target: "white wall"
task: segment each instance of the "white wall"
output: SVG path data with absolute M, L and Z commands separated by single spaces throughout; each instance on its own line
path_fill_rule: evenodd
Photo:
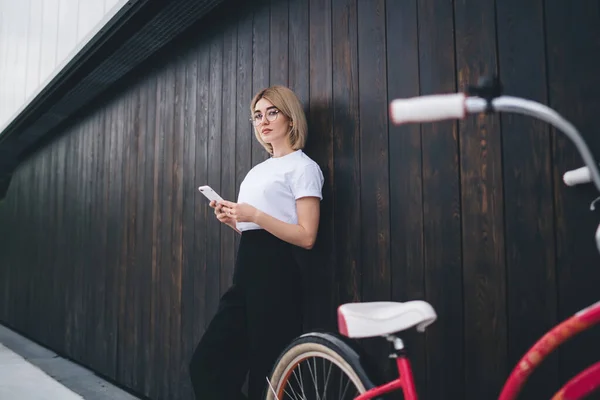
M 107 21 L 125 4 L 127 0 L 0 0 L 0 134 L 4 129 L 30 101 L 62 68 L 100 28 Z

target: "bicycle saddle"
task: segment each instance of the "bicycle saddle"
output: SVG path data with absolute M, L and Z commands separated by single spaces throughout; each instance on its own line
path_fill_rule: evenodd
M 429 303 L 420 300 L 404 302 L 371 302 L 347 303 L 338 307 L 338 329 L 341 334 L 351 338 L 362 338 L 384 336 L 409 329 L 416 326 L 417 331 L 421 332 L 436 320 L 437 316 L 435 311 Z

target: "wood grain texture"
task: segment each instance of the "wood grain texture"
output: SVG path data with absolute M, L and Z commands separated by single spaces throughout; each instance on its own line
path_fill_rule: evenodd
M 281 85 L 288 86 L 289 66 L 289 5 L 288 0 L 271 0 L 270 9 L 270 18 L 269 29 L 270 27 L 269 54 L 270 58 L 269 65 L 269 77 L 270 85 Z
M 225 33 L 223 53 L 223 77 L 222 100 L 222 126 L 221 133 L 222 141 L 221 152 L 222 156 L 221 163 L 221 189 L 220 193 L 224 198 L 232 201 L 236 200 L 236 108 L 237 100 L 236 96 L 237 82 L 237 42 L 238 38 L 237 25 L 231 25 Z M 220 241 L 221 253 L 220 276 L 220 293 L 223 294 L 232 284 L 236 250 L 235 241 L 237 233 L 229 227 L 222 225 Z
M 270 86 L 270 41 L 271 37 L 270 22 L 270 1 L 264 0 L 258 0 L 253 5 L 252 11 L 254 15 L 253 21 L 252 40 L 252 94 L 247 103 L 249 103 L 257 92 Z M 257 140 L 253 140 L 251 145 L 252 151 L 252 167 L 267 159 L 269 155 L 263 147 Z
M 427 398 L 463 398 L 466 394 L 463 386 L 464 366 L 464 343 L 455 339 L 464 336 L 462 249 L 461 232 L 461 195 L 459 165 L 459 142 L 457 125 L 453 120 L 422 125 L 423 225 L 423 258 L 425 293 L 426 299 L 435 307 L 439 317 L 434 327 L 427 332 L 426 356 L 427 372 L 426 384 Z M 419 59 L 420 71 L 419 75 L 421 95 L 456 91 L 455 74 L 455 56 L 453 46 L 453 10 L 449 2 L 434 0 L 418 1 Z M 452 360 L 453 368 L 449 369 L 439 360 Z
M 464 395 L 469 399 L 487 398 L 497 395 L 506 376 L 507 365 L 506 320 L 506 276 L 503 209 L 504 193 L 502 183 L 501 137 L 499 117 L 483 115 L 467 119 L 459 124 L 462 235 L 463 261 L 465 364 L 466 385 L 469 389 Z M 486 1 L 455 2 L 455 30 L 456 34 L 458 89 L 463 91 L 468 85 L 477 83 L 478 77 L 497 73 L 494 2 Z
M 207 162 L 208 174 L 207 184 L 211 186 L 217 193 L 221 193 L 221 163 L 222 159 L 221 152 L 223 144 L 222 139 L 222 110 L 223 88 L 223 45 L 224 39 L 222 35 L 216 35 L 211 39 L 210 46 L 209 89 L 208 100 Z M 209 209 L 209 219 L 206 236 L 207 242 L 206 252 L 207 256 L 206 295 L 206 310 L 207 324 L 213 316 L 217 309 L 220 292 L 220 281 L 221 261 L 220 238 L 222 225 L 214 216 L 212 209 Z
M 387 106 L 387 94 L 386 10 L 384 1 L 374 1 L 366 2 L 358 1 L 358 64 L 359 76 L 358 81 L 360 97 L 359 102 L 360 132 L 361 198 L 361 247 L 362 301 L 391 301 L 391 269 L 390 228 L 389 141 Z M 371 339 L 364 341 L 370 355 L 377 360 L 383 360 L 389 352 L 389 345 L 379 340 Z M 380 361 L 387 380 L 393 376 L 393 363 Z
M 511 366 L 517 363 L 533 342 L 553 326 L 557 320 L 557 291 L 555 253 L 553 187 L 551 167 L 552 152 L 550 131 L 546 123 L 526 117 L 507 114 L 502 116 L 503 181 L 505 193 L 510 194 L 510 201 L 505 201 L 507 293 L 508 361 Z M 508 1 L 497 4 L 498 46 L 500 76 L 507 92 L 548 104 L 545 52 L 543 1 L 530 2 L 517 8 L 517 2 Z M 523 398 L 532 397 L 551 397 L 557 388 L 545 382 L 558 382 L 558 354 L 554 353 L 532 377 L 522 393 Z M 527 34 L 528 42 L 522 40 L 522 34 Z
M 357 26 L 357 2 L 353 0 L 333 0 L 332 5 L 332 20 L 339 22 L 333 25 L 332 42 L 337 44 L 333 49 L 333 124 L 335 185 L 333 185 L 333 218 L 336 248 L 336 267 L 335 274 L 337 283 L 335 305 L 351 301 L 359 301 L 361 297 L 361 278 L 360 195 L 360 144 L 358 68 L 357 53 L 358 49 Z
M 320 220 L 318 235 L 314 248 L 314 253 L 320 255 L 314 259 L 315 265 L 310 268 L 306 280 L 310 282 L 309 294 L 306 299 L 310 310 L 305 322 L 305 329 L 313 328 L 332 329 L 335 315 L 335 309 L 333 291 L 335 279 L 334 261 L 335 253 L 334 226 L 331 216 L 334 211 L 333 189 L 335 185 L 333 158 L 333 107 L 332 100 L 333 94 L 332 31 L 331 0 L 311 0 L 309 4 L 309 112 L 307 116 L 309 135 L 304 151 L 320 166 L 324 177 L 320 215 L 328 216 Z M 318 75 L 312 71 L 319 71 Z
M 250 105 L 253 95 L 252 79 L 253 73 L 253 38 L 252 34 L 254 13 L 248 13 L 237 21 L 237 40 L 236 97 L 235 116 L 236 120 L 235 129 L 235 201 L 238 197 L 240 185 L 248 172 L 252 166 L 252 143 L 256 141 L 254 137 L 254 129 L 250 121 L 251 114 L 250 109 Z M 236 234 L 235 239 L 235 248 L 238 248 L 240 236 Z
M 400 302 L 425 298 L 423 239 L 423 193 L 421 137 L 421 127 L 415 124 L 403 126 L 389 126 L 389 140 L 390 244 L 390 275 L 392 291 L 391 299 Z M 388 3 L 386 9 L 386 36 L 393 39 L 387 45 L 387 63 L 388 77 L 387 86 L 388 98 L 418 96 L 420 91 L 419 72 L 419 24 L 416 1 Z M 427 397 L 425 380 L 427 376 L 427 360 L 425 350 L 425 336 L 411 331 L 405 338 L 410 347 L 417 381 L 417 389 L 421 395 Z
M 182 167 L 183 171 L 182 226 L 181 314 L 181 329 L 180 333 L 181 347 L 181 356 L 179 372 L 181 385 L 180 390 L 180 398 L 191 398 L 193 394 L 190 380 L 185 378 L 190 360 L 196 345 L 195 341 L 194 324 L 199 315 L 195 301 L 194 284 L 195 272 L 199 266 L 195 254 L 195 211 L 197 207 L 196 200 L 203 201 L 196 197 L 197 189 L 200 185 L 197 180 L 196 169 L 196 135 L 197 107 L 198 61 L 197 54 L 192 52 L 186 59 L 185 66 L 185 79 L 182 108 L 183 116 L 183 154 Z

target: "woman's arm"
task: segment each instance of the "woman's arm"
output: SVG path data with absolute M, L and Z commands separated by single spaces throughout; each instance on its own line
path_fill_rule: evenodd
M 261 211 L 250 205 L 243 203 L 240 204 L 227 201 L 223 203 L 225 213 L 235 220 L 241 222 L 252 222 L 258 225 L 280 239 L 297 246 L 307 249 L 311 249 L 314 245 L 317 236 L 320 214 L 320 199 L 316 197 L 304 197 L 296 200 L 296 206 L 298 218 L 298 224 L 293 224 L 287 223 L 277 219 Z

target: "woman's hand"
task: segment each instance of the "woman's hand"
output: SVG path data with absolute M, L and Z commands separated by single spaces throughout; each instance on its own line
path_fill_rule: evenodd
M 217 201 L 212 200 L 209 204 L 210 207 L 214 209 L 214 212 L 216 217 L 219 221 L 223 223 L 231 226 L 235 226 L 235 220 L 223 210 L 223 204 L 217 203 L 215 202 Z
M 255 223 L 259 212 L 256 208 L 248 204 L 244 203 L 236 203 L 228 201 L 224 201 L 222 208 L 223 213 L 234 221 L 239 222 L 251 222 Z

